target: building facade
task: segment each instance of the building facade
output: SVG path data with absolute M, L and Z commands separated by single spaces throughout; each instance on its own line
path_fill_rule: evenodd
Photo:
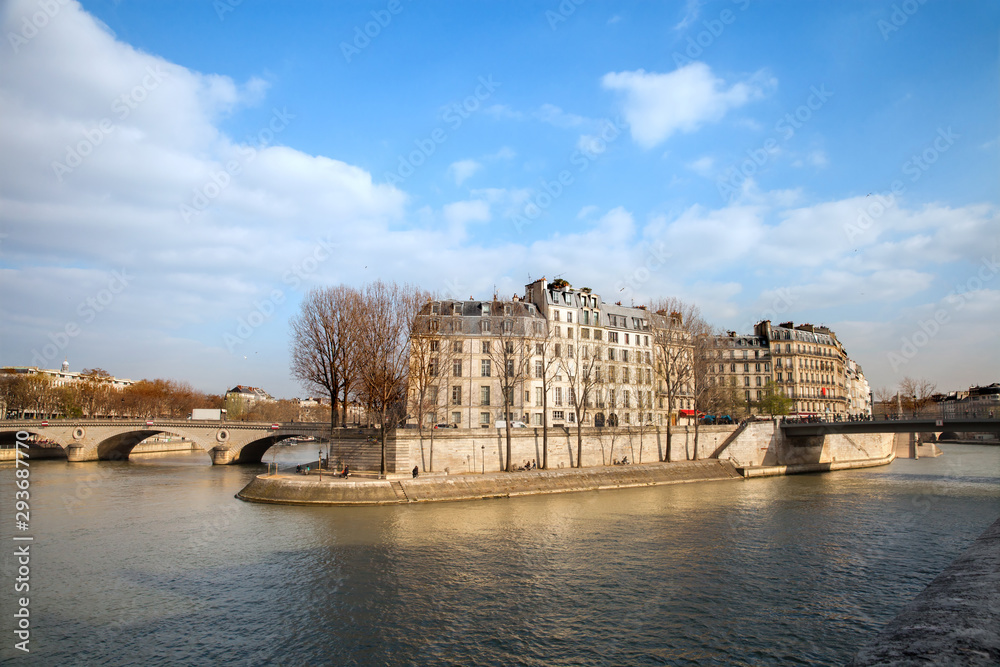
M 685 333 L 676 313 L 651 313 L 645 308 L 606 302 L 589 288 L 575 288 L 564 280 L 550 282 L 543 278 L 526 285 L 523 296 L 485 301 L 433 300 L 425 304 L 416 318 L 411 346 L 411 366 L 408 405 L 410 423 L 468 428 L 494 428 L 505 419 L 531 426 L 606 426 L 635 427 L 683 423 L 697 415 L 691 333 Z M 764 320 L 748 335 L 731 334 L 715 338 L 706 369 L 712 383 L 726 383 L 750 415 L 768 390 L 778 391 L 792 400 L 792 413 L 826 417 L 871 413 L 871 397 L 860 366 L 848 358 L 836 335 L 828 328 L 788 322 L 775 327 Z M 680 382 L 666 382 L 672 372 L 683 378 Z

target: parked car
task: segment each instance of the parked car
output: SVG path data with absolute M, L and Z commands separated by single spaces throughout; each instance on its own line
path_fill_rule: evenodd
M 511 428 L 526 428 L 529 426 L 525 423 L 520 421 L 511 421 Z M 496 429 L 506 429 L 506 420 L 499 420 L 495 422 Z

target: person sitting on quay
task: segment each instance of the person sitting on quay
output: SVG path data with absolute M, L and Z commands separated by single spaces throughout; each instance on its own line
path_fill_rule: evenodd
M 343 470 L 343 472 L 339 475 L 343 478 L 348 478 L 349 476 L 349 467 L 346 463 Z
M 419 472 L 419 468 L 415 465 L 413 469 L 412 470 L 412 476 L 413 478 L 417 478 Z

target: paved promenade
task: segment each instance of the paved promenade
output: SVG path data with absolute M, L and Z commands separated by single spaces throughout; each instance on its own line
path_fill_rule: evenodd
M 888 624 L 877 638 L 858 653 L 853 664 L 857 666 L 882 665 L 1000 665 L 1000 519 L 998 519 L 958 558 Z
M 390 479 L 373 479 L 356 476 L 344 479 L 324 474 L 321 481 L 316 474 L 303 475 L 292 474 L 260 475 L 236 495 L 239 499 L 255 502 L 312 505 L 371 505 L 510 497 L 516 496 L 586 491 L 704 481 L 739 480 L 741 476 L 729 461 L 702 460 L 685 462 L 645 464 L 574 469 L 570 468 L 504 473 L 445 475 L 422 475 L 416 478 Z

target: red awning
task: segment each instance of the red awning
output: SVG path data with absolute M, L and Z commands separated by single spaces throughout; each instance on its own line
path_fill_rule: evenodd
M 692 410 L 688 410 L 682 409 L 678 411 L 681 416 L 694 416 L 696 411 Z

